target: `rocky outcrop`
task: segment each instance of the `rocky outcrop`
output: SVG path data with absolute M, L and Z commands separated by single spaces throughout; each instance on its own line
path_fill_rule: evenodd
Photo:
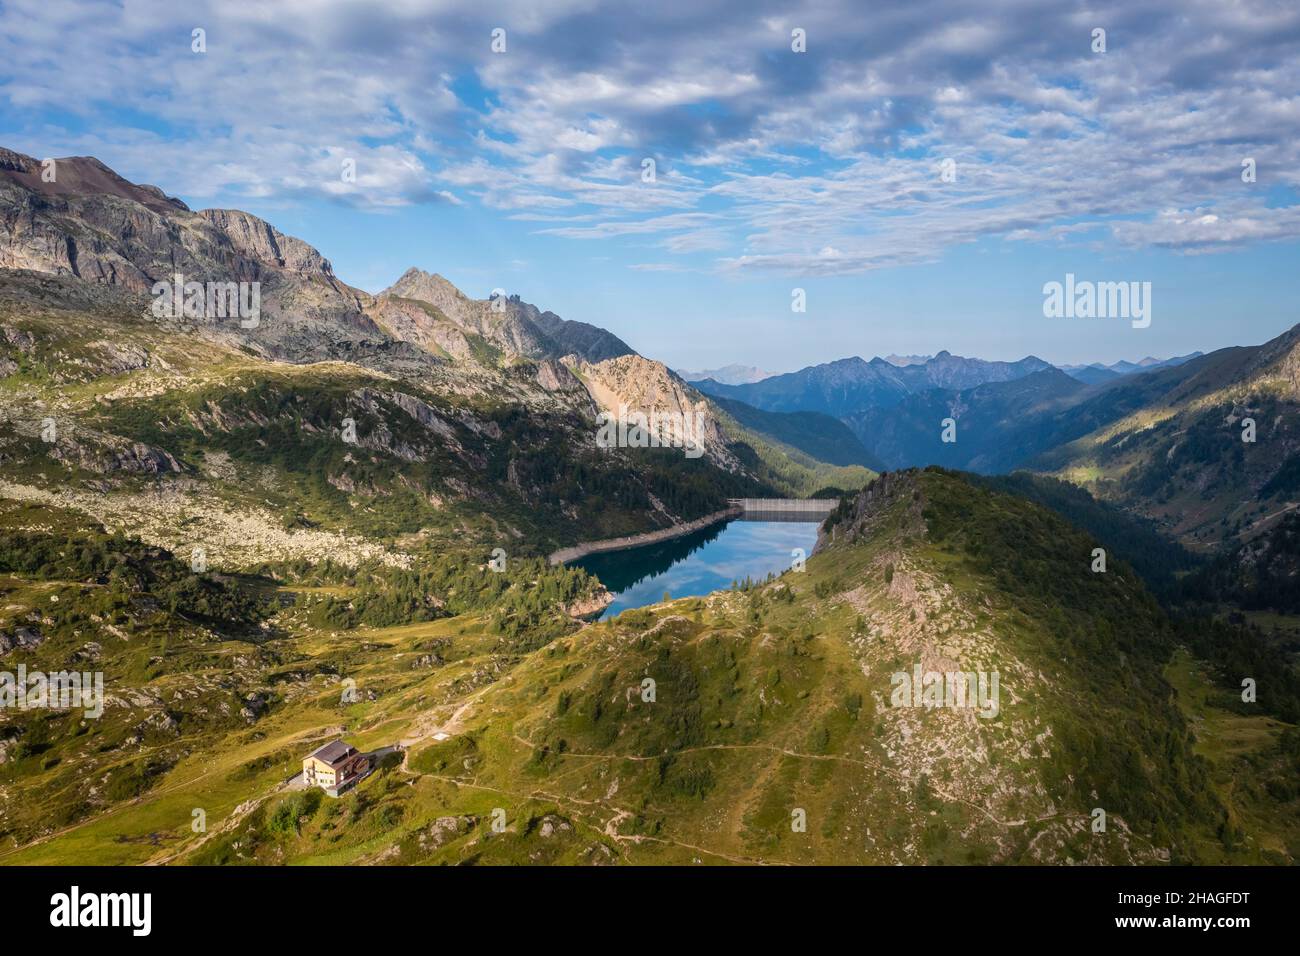
M 740 466 L 721 427 L 713 405 L 661 363 L 635 355 L 627 355 L 593 364 L 569 359 L 575 374 L 579 377 L 598 406 L 612 416 L 640 414 L 649 422 L 653 416 L 662 422 L 679 422 L 687 429 L 692 442 L 702 444 L 704 455 L 715 464 L 728 470 L 738 470 Z
M 457 326 L 428 303 L 384 294 L 369 311 L 380 327 L 393 338 L 413 344 L 435 355 L 442 353 L 453 360 L 470 361 L 474 360 L 474 350 L 464 330 Z
M 96 364 L 96 371 L 102 375 L 116 375 L 148 367 L 150 363 L 150 353 L 143 347 L 129 343 L 117 343 L 105 341 L 90 343 L 100 354 L 100 359 Z
M 442 276 L 411 268 L 382 295 L 426 303 L 436 312 L 428 321 L 444 318 L 463 331 L 478 335 L 508 355 L 536 359 L 546 358 L 557 359 L 573 353 L 586 361 L 601 361 L 615 356 L 633 354 L 631 348 L 606 330 L 584 323 L 567 321 L 550 312 L 544 312 L 515 296 L 504 295 L 496 299 L 472 300 Z
M 561 361 L 545 360 L 538 363 L 536 368 L 535 379 L 542 388 L 549 392 L 570 392 L 585 391 L 581 381 Z
M 574 602 L 564 609 L 568 616 L 577 619 L 595 618 L 615 601 L 613 596 L 606 588 L 602 587 L 596 592 L 585 598 Z
M 509 355 L 529 358 L 558 357 L 563 350 L 523 315 L 518 299 L 484 300 L 471 299 L 440 275 L 432 274 L 411 268 L 383 294 L 427 303 L 464 332 L 480 336 L 488 343 Z
M 16 649 L 29 650 L 34 649 L 44 642 L 44 637 L 38 628 L 31 626 L 18 626 L 9 631 L 0 630 L 0 655 L 5 655 Z
M 842 502 L 825 520 L 819 528 L 818 537 L 813 553 L 818 554 L 835 544 L 846 545 L 868 539 L 877 531 L 884 520 L 895 520 L 900 511 L 893 506 L 901 502 L 906 506 L 901 511 L 909 525 L 909 533 L 919 540 L 926 536 L 926 527 L 922 515 L 924 500 L 917 470 L 882 473 L 855 496 Z
M 50 456 L 72 467 L 99 474 L 119 473 L 156 475 L 182 472 L 182 466 L 170 452 L 142 443 L 99 434 L 79 437 L 63 435 L 48 447 Z
M 229 239 L 237 255 L 282 269 L 333 277 L 332 265 L 316 249 L 299 239 L 284 234 L 260 218 L 239 210 L 207 209 L 198 213 Z

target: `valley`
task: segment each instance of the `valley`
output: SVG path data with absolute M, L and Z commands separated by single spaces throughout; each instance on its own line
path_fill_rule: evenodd
M 440 275 L 412 267 L 376 295 L 345 284 L 318 250 L 244 211 L 191 209 L 84 156 L 60 160 L 61 180 L 45 183 L 33 156 L 0 150 L 0 663 L 5 672 L 95 671 L 105 679 L 102 716 L 65 706 L 0 711 L 0 862 L 120 864 L 1293 864 L 1300 853 L 1300 689 L 1295 600 L 1300 333 L 1293 329 L 1264 344 L 1102 369 L 936 355 L 844 360 L 776 376 L 742 364 L 692 383 L 611 333 L 501 293 L 475 300 Z M 154 285 L 178 274 L 197 283 L 259 283 L 257 322 L 150 308 Z M 303 759 L 340 738 L 374 765 L 335 797 L 303 782 Z M 739 498 L 816 498 L 839 502 L 823 522 L 717 522 Z M 630 412 L 645 422 L 698 421 L 698 446 L 599 440 L 601 418 Z M 655 542 L 635 552 L 582 553 L 608 539 Z

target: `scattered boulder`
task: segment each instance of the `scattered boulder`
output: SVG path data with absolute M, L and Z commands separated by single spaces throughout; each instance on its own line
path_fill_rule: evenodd
M 23 649 L 30 650 L 39 646 L 45 639 L 38 628 L 31 626 L 17 626 L 12 633 L 0 630 L 0 655 L 7 654 L 15 649 Z

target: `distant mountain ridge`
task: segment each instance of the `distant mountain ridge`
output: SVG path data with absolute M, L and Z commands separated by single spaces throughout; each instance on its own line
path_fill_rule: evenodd
M 729 386 L 710 379 L 695 383 L 705 393 L 738 400 L 768 411 L 818 411 L 841 418 L 867 409 L 892 407 L 911 395 L 936 388 L 967 388 L 998 381 L 1010 381 L 1053 366 L 1033 356 L 1014 362 L 990 361 L 957 356 L 943 350 L 920 364 L 899 366 L 878 357 L 868 362 L 856 356 L 772 377 L 757 383 Z
M 1109 365 L 1098 362 L 1082 365 L 1066 365 L 1058 366 L 1061 370 L 1086 384 L 1096 384 L 1114 379 L 1124 375 L 1178 365 L 1199 357 L 1205 353 L 1196 351 L 1186 355 L 1173 357 L 1162 360 L 1149 356 L 1135 363 L 1122 360 Z
M 906 366 L 923 364 L 933 356 L 927 355 L 900 355 L 892 353 L 884 358 L 884 360 L 896 366 Z
M 772 377 L 775 373 L 765 371 L 757 367 L 738 364 L 731 364 L 720 368 L 696 371 L 677 369 L 677 374 L 689 383 L 710 379 L 726 385 L 751 384 Z
M 989 362 L 941 352 L 932 357 L 848 358 L 733 387 L 709 379 L 696 383 L 701 392 L 768 411 L 822 413 L 846 423 L 874 461 L 889 469 L 937 465 L 991 475 L 1026 467 L 1082 484 L 1095 493 L 1157 522 L 1190 543 L 1190 534 L 1214 542 L 1227 531 L 1248 535 L 1269 527 L 1298 491 L 1285 475 L 1300 473 L 1300 445 L 1285 424 L 1296 414 L 1293 379 L 1300 364 L 1287 344 L 1297 332 L 1293 330 L 1264 345 L 1177 356 L 1058 368 L 1032 355 L 1017 362 Z M 1252 445 L 1230 442 L 1222 423 L 1239 423 L 1250 416 L 1269 437 Z M 1151 499 L 1175 487 L 1184 489 L 1176 499 L 1185 517 Z M 1185 432 L 1178 423 L 1195 423 Z

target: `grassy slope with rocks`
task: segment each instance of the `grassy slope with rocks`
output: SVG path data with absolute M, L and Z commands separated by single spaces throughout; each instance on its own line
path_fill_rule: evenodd
M 1190 548 L 1206 551 L 1235 546 L 1269 529 L 1298 505 L 1300 486 L 1295 480 L 1300 416 L 1300 328 L 1294 328 L 1259 347 L 1223 349 L 1177 367 L 1137 376 L 1132 383 L 1105 391 L 1091 405 L 1100 405 L 1118 397 L 1128 400 L 1108 412 L 1093 429 L 1025 463 L 1026 467 L 1079 484 L 1098 496 L 1151 519 Z M 1255 421 L 1255 441 L 1242 441 L 1244 419 Z M 1085 422 L 1093 418 L 1090 404 L 1068 412 Z
M 1087 571 L 1095 539 L 1011 490 L 1061 511 L 1151 574 L 1138 529 L 1044 481 L 979 484 L 940 470 L 887 476 L 837 508 L 805 573 L 583 624 L 578 615 L 602 604 L 599 581 L 535 558 L 561 544 L 655 529 L 718 510 L 727 497 L 861 487 L 873 475 L 859 465 L 830 466 L 789 442 L 788 421 L 744 424 L 611 336 L 510 299 L 503 314 L 422 272 L 377 299 L 339 283 L 317 251 L 283 235 L 294 264 L 239 244 L 239 262 L 264 280 L 265 321 L 254 331 L 151 318 L 143 292 L 160 262 L 220 277 L 243 213 L 192 213 L 128 190 L 108 200 L 48 202 L 8 185 L 47 236 L 77 235 L 105 209 L 125 209 L 147 229 L 100 250 L 132 280 L 125 288 L 78 281 L 45 254 L 62 246 L 11 234 L 36 272 L 0 271 L 0 668 L 102 670 L 109 699 L 101 720 L 59 710 L 0 712 L 0 862 L 144 863 L 1087 862 L 1292 862 L 1297 854 L 1296 729 L 1300 692 L 1283 654 L 1230 623 L 1168 618 L 1122 559 L 1101 576 Z M 1083 403 L 1061 427 L 1055 469 L 1196 539 L 1272 527 L 1294 499 L 1296 353 L 1286 337 L 1259 349 L 1228 350 Z M 634 407 L 706 412 L 710 447 L 701 460 L 663 449 L 595 449 L 595 411 L 632 398 Z M 999 671 L 1000 715 L 890 707 L 890 675 L 916 665 Z M 292 783 L 303 753 L 341 734 L 365 750 L 402 744 L 353 794 L 329 801 Z M 1248 412 L 1260 422 L 1261 446 L 1229 453 L 1221 438 Z M 1243 673 L 1260 680 L 1257 709 L 1235 694 Z M 179 250 L 166 223 L 180 218 L 193 227 Z M 510 555 L 503 574 L 484 565 L 493 546 Z M 1106 834 L 1089 831 L 1095 806 L 1110 814 Z M 211 570 L 192 570 L 192 547 L 203 546 Z
M 97 862 L 279 863 L 960 862 L 1283 862 L 1297 852 L 1297 802 L 1287 777 L 1295 758 L 1291 725 L 1263 715 L 1233 717 L 1132 570 L 1116 561 L 1104 576 L 1087 571 L 1093 539 L 1035 504 L 974 486 L 956 475 L 932 471 L 889 475 L 834 514 L 806 570 L 745 589 L 664 603 L 589 625 L 556 622 L 540 642 L 528 637 L 541 618 L 514 634 L 475 600 L 443 606 L 444 618 L 394 625 L 335 619 L 332 612 L 391 582 L 302 580 L 272 587 L 284 605 L 266 621 L 270 636 L 244 648 L 250 670 L 276 691 L 265 711 L 237 729 L 193 734 L 134 795 L 43 833 L 9 820 L 4 862 L 56 861 L 76 852 Z M 341 800 L 321 800 L 283 784 L 311 744 L 341 732 L 366 749 L 405 741 L 410 748 Z M 962 710 L 891 707 L 891 674 L 920 662 L 928 669 L 999 670 L 1001 710 L 991 721 Z M 3 769 L 10 807 L 59 768 L 37 769 L 66 745 L 59 737 L 50 748 Z M 476 590 L 474 571 L 468 578 L 424 581 L 418 591 Z M 1259 767 L 1258 779 L 1234 789 L 1227 781 L 1239 766 Z M 142 759 L 145 742 L 118 745 L 122 764 Z M 340 701 L 341 675 L 357 680 L 359 700 Z M 1090 812 L 1107 809 L 1107 832 L 1092 834 Z M 191 831 L 192 809 L 206 809 L 208 833 Z M 806 833 L 790 828 L 795 809 L 806 812 Z M 641 698 L 645 678 L 655 680 L 654 702 Z M 557 580 L 549 596 L 558 600 L 571 586 Z

